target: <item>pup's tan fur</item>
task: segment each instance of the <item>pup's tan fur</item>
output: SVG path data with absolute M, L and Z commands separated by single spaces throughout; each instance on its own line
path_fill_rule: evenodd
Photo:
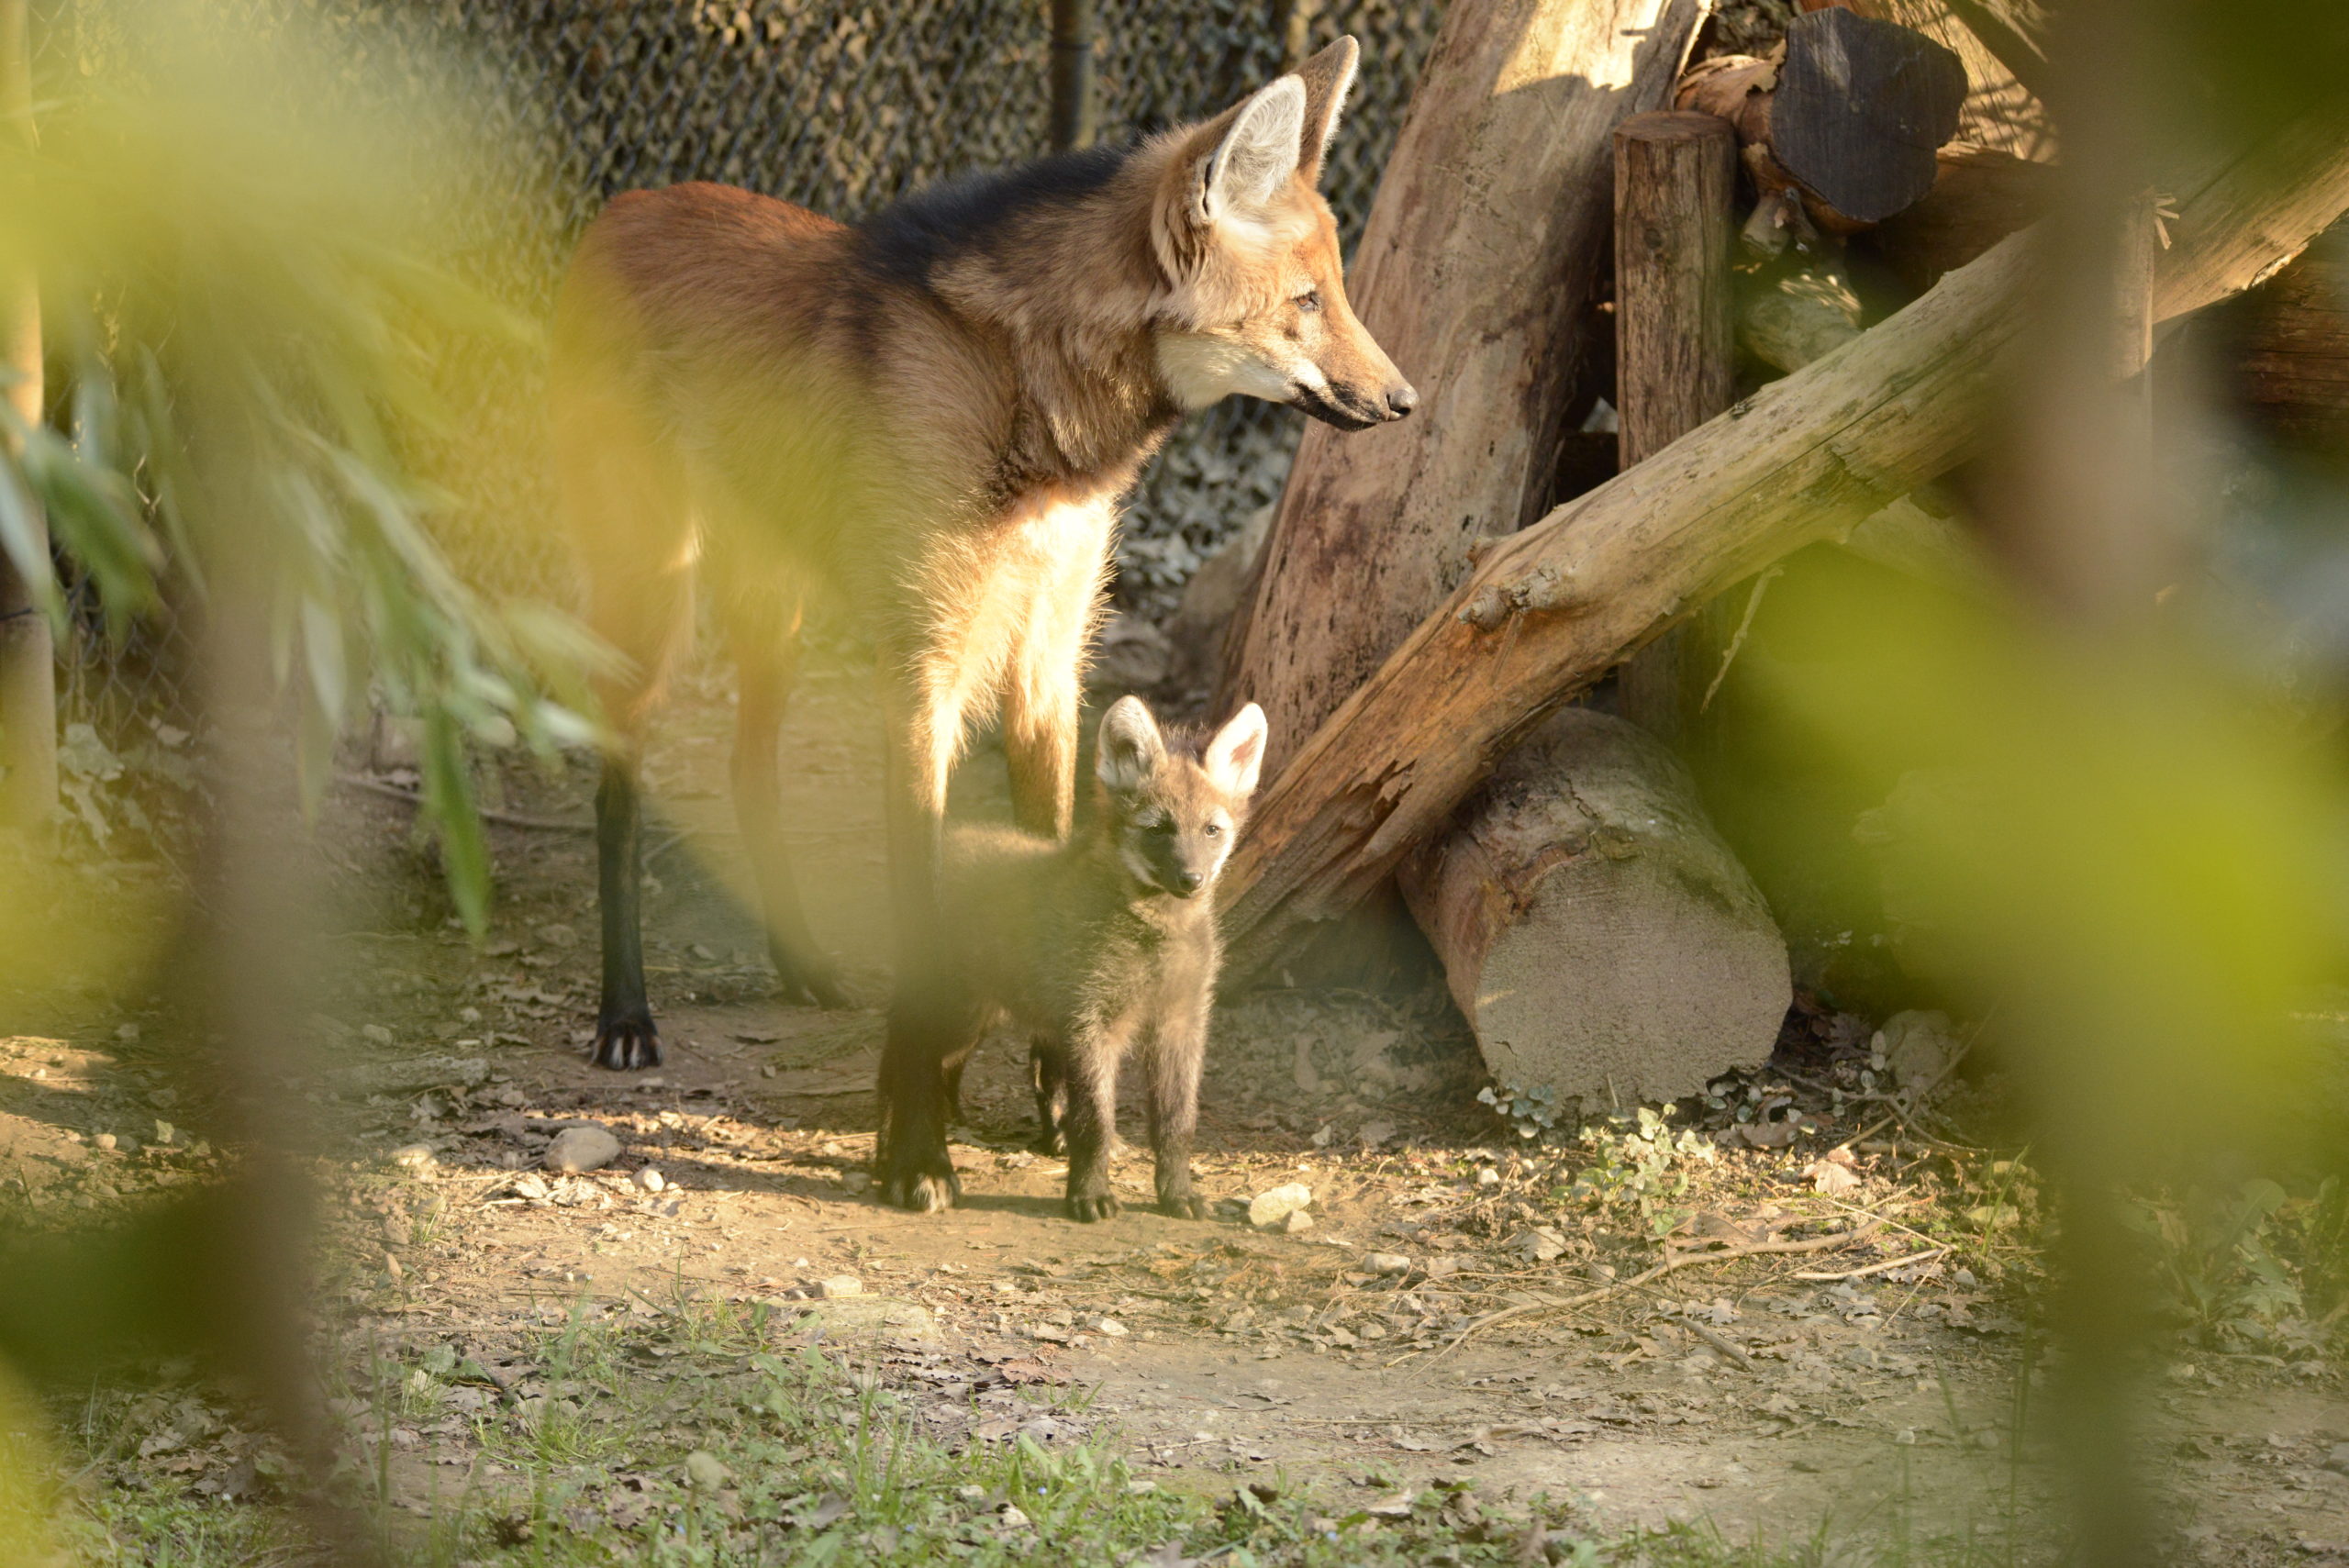
M 1350 312 L 1330 214 L 1313 187 L 1358 51 L 1346 39 L 1212 121 L 1167 132 L 1129 152 L 1088 152 L 916 196 L 854 228 L 745 191 L 702 183 L 619 196 L 590 228 L 562 293 L 555 330 L 553 428 L 564 508 L 589 568 L 592 622 L 633 664 L 603 695 L 622 736 L 599 796 L 606 983 L 595 1058 L 610 1068 L 659 1061 L 637 945 L 635 747 L 702 570 L 743 675 L 735 773 L 737 810 L 785 987 L 829 1003 L 839 992 L 800 913 L 775 805 L 776 746 L 803 595 L 836 595 L 880 643 L 889 743 L 890 848 L 901 963 L 884 1072 L 883 1192 L 908 1207 L 942 1207 L 955 1194 L 930 1044 L 907 1045 L 941 1024 L 921 973 L 935 935 L 937 846 L 948 777 L 970 722 L 1000 706 L 1019 823 L 1063 838 L 1071 821 L 1081 659 L 1101 599 L 1117 501 L 1181 414 L 1235 392 L 1286 400 L 1348 428 L 1401 417 L 1417 398 Z
M 1129 695 L 1104 716 L 1097 754 L 1101 806 L 1086 833 L 1065 844 L 1010 829 L 963 828 L 949 836 L 944 882 L 949 986 L 959 1027 L 941 1064 L 952 1081 L 985 1028 L 1007 1020 L 1031 1033 L 1042 1144 L 1050 1146 L 1065 1125 L 1068 1213 L 1086 1222 L 1119 1211 L 1108 1173 L 1119 1069 L 1130 1049 L 1141 1051 L 1159 1205 L 1172 1216 L 1204 1218 L 1189 1166 L 1199 1078 L 1220 954 L 1213 907 L 1215 883 L 1242 824 L 1264 752 L 1265 717 L 1253 703 L 1204 743 L 1184 735 L 1168 744 L 1144 705 Z

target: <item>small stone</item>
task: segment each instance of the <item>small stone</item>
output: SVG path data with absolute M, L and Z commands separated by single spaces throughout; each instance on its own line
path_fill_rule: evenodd
M 635 1173 L 633 1179 L 636 1185 L 641 1190 L 649 1194 L 656 1194 L 662 1191 L 667 1184 L 662 1173 L 657 1168 L 646 1167 Z
M 551 923 L 539 928 L 535 933 L 541 945 L 561 950 L 566 950 L 575 946 L 578 940 L 576 933 L 568 924 Z
M 140 1039 L 141 1034 L 140 1026 L 135 1023 L 125 1023 L 115 1029 L 115 1037 L 117 1041 L 125 1043 L 137 1043 Z
M 1308 1207 L 1312 1201 L 1311 1189 L 1303 1184 L 1289 1184 L 1263 1192 L 1252 1199 L 1248 1207 L 1248 1218 L 1251 1224 L 1260 1229 L 1280 1228 L 1291 1213 Z
M 405 1145 L 393 1151 L 389 1157 L 391 1162 L 396 1167 L 405 1171 L 420 1173 L 430 1169 L 435 1162 L 435 1156 L 429 1145 L 419 1142 Z
M 1297 1234 L 1311 1229 L 1314 1222 L 1311 1215 L 1304 1209 L 1294 1209 L 1284 1217 L 1277 1229 L 1286 1234 Z
M 706 1450 L 695 1450 L 688 1454 L 683 1463 L 688 1484 L 699 1490 L 715 1491 L 731 1479 L 731 1471 L 713 1454 Z
M 2349 1441 L 2333 1444 L 2323 1462 L 2323 1468 L 2336 1473 L 2349 1474 Z
M 1105 1317 L 1097 1320 L 1093 1326 L 1095 1330 L 1108 1337 L 1118 1338 L 1125 1337 L 1129 1331 L 1124 1325 L 1113 1318 Z
M 621 1151 L 620 1140 L 601 1125 L 584 1124 L 563 1129 L 551 1142 L 541 1162 L 546 1170 L 564 1174 L 575 1174 L 597 1169 L 618 1157 Z
M 853 1195 L 861 1195 L 869 1189 L 872 1184 L 869 1173 L 859 1171 L 850 1171 L 841 1175 L 841 1184 L 845 1192 Z
M 1491 1166 L 1486 1166 L 1479 1169 L 1475 1180 L 1479 1187 L 1500 1185 L 1501 1176 L 1497 1170 Z
M 96 1136 L 94 1141 L 99 1150 L 110 1151 L 116 1150 L 118 1141 L 115 1134 L 109 1133 L 103 1133 Z
M 1372 1252 L 1363 1259 L 1363 1269 L 1375 1275 L 1388 1276 L 1399 1276 L 1410 1273 L 1411 1260 L 1406 1255 L 1388 1252 Z
M 827 1299 L 863 1296 L 864 1290 L 861 1280 L 854 1276 L 841 1275 L 816 1281 L 813 1287 L 818 1297 Z
M 362 1027 L 360 1031 L 363 1039 L 377 1045 L 387 1046 L 392 1045 L 394 1037 L 388 1029 L 379 1024 L 369 1024 Z
M 1006 1502 L 998 1508 L 996 1516 L 998 1520 L 1006 1529 L 1031 1529 L 1031 1519 L 1014 1504 Z

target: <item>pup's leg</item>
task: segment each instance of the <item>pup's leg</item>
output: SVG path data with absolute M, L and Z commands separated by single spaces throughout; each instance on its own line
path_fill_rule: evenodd
M 1205 1218 L 1208 1205 L 1194 1192 L 1190 1162 L 1197 1122 L 1197 1100 L 1207 1036 L 1209 993 L 1204 989 L 1197 1001 L 1174 1007 L 1154 1032 L 1147 1057 L 1149 1118 L 1159 1204 L 1165 1213 L 1179 1218 Z
M 834 968 L 810 932 L 784 832 L 779 795 L 778 739 L 796 677 L 800 613 L 796 603 L 761 614 L 747 606 L 729 614 L 729 634 L 738 663 L 740 689 L 732 778 L 736 817 L 759 889 L 771 956 L 784 995 L 830 1009 L 848 1006 Z
M 1072 1037 L 1065 1058 L 1067 1102 L 1065 1130 L 1068 1157 L 1066 1204 L 1071 1218 L 1087 1223 L 1114 1216 L 1121 1207 L 1112 1190 L 1109 1169 L 1110 1145 L 1115 1137 L 1116 1092 L 1119 1063 L 1132 1031 L 1130 1018 L 1083 1026 Z
M 1039 1133 L 1031 1146 L 1038 1154 L 1057 1155 L 1065 1150 L 1062 1123 L 1067 1077 L 1063 1051 L 1059 1042 L 1041 1034 L 1030 1039 L 1030 1067 L 1036 1105 Z

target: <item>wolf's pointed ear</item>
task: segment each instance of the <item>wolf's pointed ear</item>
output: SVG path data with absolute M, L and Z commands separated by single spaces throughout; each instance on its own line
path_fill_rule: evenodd
M 1230 113 L 1229 126 L 1198 167 L 1193 195 L 1193 217 L 1203 224 L 1250 214 L 1265 207 L 1278 188 L 1299 168 L 1306 106 L 1305 84 L 1296 76 L 1285 75 L 1260 90 Z
M 1309 183 L 1318 184 L 1327 151 L 1358 69 L 1361 50 L 1356 39 L 1349 35 L 1341 37 L 1303 62 L 1295 73 L 1305 87 L 1306 100 L 1302 125 L 1300 168 Z
M 1126 695 L 1113 704 L 1102 719 L 1097 741 L 1096 774 L 1113 794 L 1132 794 L 1152 778 L 1166 753 L 1160 729 L 1147 706 L 1137 696 Z
M 1212 782 L 1228 794 L 1243 797 L 1252 793 L 1259 780 L 1268 736 L 1268 722 L 1260 706 L 1250 702 L 1208 741 L 1202 756 L 1202 765 Z

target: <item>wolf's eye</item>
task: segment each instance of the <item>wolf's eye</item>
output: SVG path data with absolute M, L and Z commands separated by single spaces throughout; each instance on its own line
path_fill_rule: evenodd
M 1322 308 L 1322 301 L 1318 290 L 1309 290 L 1296 297 L 1293 303 L 1300 313 L 1317 313 Z

